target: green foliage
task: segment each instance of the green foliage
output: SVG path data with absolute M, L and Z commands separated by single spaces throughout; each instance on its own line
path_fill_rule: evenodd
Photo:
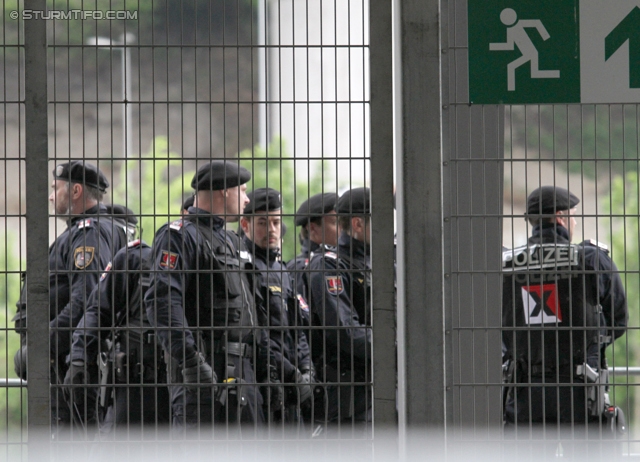
M 625 287 L 629 312 L 629 326 L 637 326 L 640 322 L 640 278 L 639 215 L 640 211 L 639 202 L 640 192 L 638 182 L 638 170 L 627 173 L 623 176 L 616 176 L 612 182 L 610 196 L 604 199 L 604 209 L 613 216 L 611 240 L 612 244 L 611 255 L 619 269 Z M 607 349 L 609 363 L 618 366 L 634 366 L 638 365 L 640 346 L 640 332 L 636 329 L 629 329 L 625 336 L 616 341 L 614 345 Z M 625 411 L 628 419 L 634 422 L 640 421 L 640 409 L 634 386 L 630 387 L 626 386 L 628 379 L 623 376 L 617 376 L 613 382 L 622 386 L 612 386 L 612 397 L 617 405 Z
M 181 213 L 181 206 L 186 195 L 191 193 L 190 182 L 193 175 L 191 171 L 185 173 L 182 169 L 182 161 L 178 154 L 170 150 L 166 137 L 159 136 L 155 138 L 149 151 L 141 155 L 141 160 L 126 160 L 120 171 L 119 180 L 113 189 L 112 203 L 125 205 L 136 213 L 139 217 L 139 225 L 141 237 L 148 243 L 152 243 L 156 230 L 161 226 L 171 220 L 172 215 L 176 219 Z
M 335 183 L 333 176 L 327 176 L 327 165 L 325 161 L 317 160 L 310 161 L 292 158 L 287 149 L 286 145 L 281 139 L 277 138 L 265 149 L 257 144 L 254 148 L 242 151 L 239 155 L 241 159 L 240 163 L 252 173 L 252 179 L 248 185 L 248 190 L 264 187 L 272 188 L 281 192 L 283 205 L 283 222 L 286 226 L 287 232 L 284 238 L 282 251 L 283 261 L 287 261 L 295 256 L 299 252 L 298 233 L 294 223 L 294 215 L 299 206 L 309 197 L 316 194 L 335 189 L 326 189 L 325 186 Z
M 18 239 L 11 233 L 5 234 L 0 234 L 0 242 L 4 242 L 4 247 L 0 253 L 0 344 L 3 352 L 0 356 L 0 377 L 16 378 L 13 368 L 13 357 L 20 345 L 20 338 L 13 328 L 13 323 L 10 321 L 15 312 L 15 304 L 19 297 L 20 291 L 20 272 L 22 268 L 20 260 L 15 253 L 15 249 L 19 248 Z M 0 387 L 0 434 L 17 429 L 22 425 L 26 424 L 26 390 L 22 388 L 8 388 Z

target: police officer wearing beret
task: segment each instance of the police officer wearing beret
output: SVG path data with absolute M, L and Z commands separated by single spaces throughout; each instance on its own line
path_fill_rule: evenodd
M 308 272 L 309 301 L 312 313 L 311 348 L 319 382 L 332 383 L 350 383 L 346 385 L 327 385 L 325 395 L 321 403 L 316 400 L 316 419 L 322 419 L 328 423 L 343 422 L 349 429 L 357 422 L 367 422 L 371 420 L 371 389 L 365 384 L 371 380 L 371 311 L 370 276 L 371 272 L 370 255 L 370 194 L 368 188 L 355 188 L 344 193 L 337 202 L 336 211 L 342 231 L 336 248 L 324 246 L 310 261 Z M 351 385 L 354 381 L 363 385 Z M 320 325 L 323 329 L 312 329 Z
M 502 323 L 504 345 L 512 366 L 505 402 L 504 415 L 509 427 L 536 424 L 570 424 L 572 428 L 590 423 L 614 428 L 618 421 L 616 408 L 609 409 L 606 391 L 607 371 L 605 348 L 625 333 L 628 317 L 626 298 L 619 271 L 603 245 L 592 241 L 585 241 L 580 244 L 571 244 L 576 221 L 575 216 L 579 199 L 565 188 L 544 186 L 532 192 L 527 199 L 527 219 L 532 227 L 532 234 L 525 246 L 503 252 L 503 269 L 504 273 Z
M 155 334 L 148 321 L 142 301 L 142 297 L 149 286 L 153 256 L 152 248 L 140 239 L 131 242 L 119 251 L 104 269 L 98 284 L 89 297 L 85 314 L 74 332 L 70 358 L 71 364 L 64 383 L 73 385 L 93 383 L 84 370 L 93 370 L 99 363 L 102 373 L 107 375 L 99 394 L 99 404 L 106 412 L 100 427 L 101 435 L 115 435 L 116 430 L 129 437 L 141 429 L 141 423 L 152 425 L 169 424 L 169 398 L 166 386 L 166 367 Z M 67 394 L 73 394 L 76 402 L 83 402 L 83 387 L 71 387 Z M 100 345 L 107 333 L 104 329 L 109 329 L 110 350 L 100 352 Z M 129 210 L 128 221 L 134 225 L 138 220 Z M 115 376 L 108 377 L 112 368 L 110 361 L 114 366 Z M 113 381 L 121 386 L 112 388 Z M 157 385 L 140 387 L 140 384 Z
M 67 227 L 50 246 L 49 253 L 50 281 L 50 353 L 52 364 L 51 379 L 56 386 L 52 388 L 52 428 L 54 432 L 68 424 L 72 418 L 81 425 L 95 422 L 95 414 L 91 410 L 96 397 L 88 395 L 86 410 L 83 402 L 73 406 L 73 414 L 64 400 L 61 386 L 67 368 L 66 357 L 70 350 L 72 330 L 84 315 L 86 301 L 98 281 L 101 271 L 112 258 L 114 253 L 127 243 L 127 227 L 124 220 L 110 216 L 110 209 L 101 203 L 104 194 L 109 185 L 105 176 L 97 167 L 81 160 L 77 160 L 58 165 L 53 172 L 52 191 L 49 197 L 56 217 L 67 221 Z
M 244 236 L 244 242 L 254 258 L 254 264 L 259 273 L 255 281 L 256 289 L 261 295 L 267 313 L 266 324 L 270 341 L 269 351 L 272 365 L 269 378 L 271 383 L 297 384 L 284 388 L 284 397 L 278 396 L 279 387 L 266 387 L 265 406 L 267 412 L 277 421 L 300 422 L 300 406 L 310 409 L 315 372 L 312 361 L 307 340 L 303 331 L 290 328 L 300 325 L 300 311 L 308 312 L 308 305 L 302 296 L 297 294 L 290 275 L 280 260 L 281 224 L 282 205 L 280 192 L 270 188 L 259 188 L 249 194 L 250 203 L 245 207 L 243 216 L 240 221 Z
M 196 193 L 196 206 L 188 208 L 189 214 L 160 228 L 154 239 L 154 268 L 151 284 L 144 297 L 148 319 L 155 328 L 168 358 L 173 427 L 180 431 L 191 428 L 202 428 L 213 423 L 247 422 L 246 431 L 256 429 L 255 424 L 263 421 L 261 396 L 256 385 L 254 363 L 267 363 L 264 348 L 265 334 L 259 329 L 249 272 L 252 268 L 249 254 L 238 236 L 225 228 L 225 222 L 236 222 L 249 201 L 246 194 L 246 184 L 251 178 L 250 172 L 232 161 L 214 160 L 198 169 L 191 184 Z
M 339 234 L 338 221 L 335 212 L 335 205 L 338 197 L 336 193 L 320 193 L 309 198 L 301 204 L 295 215 L 295 226 L 301 226 L 300 234 L 301 252 L 296 257 L 288 262 L 286 267 L 293 275 L 298 293 L 306 296 L 307 292 L 301 272 L 307 267 L 312 252 L 316 252 L 323 245 L 336 247 Z

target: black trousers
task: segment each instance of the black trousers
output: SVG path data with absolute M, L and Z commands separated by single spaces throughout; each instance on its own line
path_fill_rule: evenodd
M 188 433 L 195 435 L 197 430 L 205 430 L 205 433 L 216 423 L 225 428 L 230 425 L 236 427 L 242 427 L 242 436 L 248 436 L 255 435 L 255 430 L 263 425 L 264 419 L 262 408 L 262 396 L 259 390 L 251 359 L 228 355 L 228 359 L 233 363 L 235 383 L 220 383 L 216 386 L 196 386 L 188 387 L 180 383 L 173 383 L 169 386 L 171 402 L 173 432 L 178 438 Z M 227 367 L 224 355 L 220 355 L 215 357 L 214 369 L 218 378 L 221 382 L 227 378 Z M 199 432 L 200 436 L 207 438 L 206 434 Z M 171 380 L 175 381 L 175 374 L 169 374 L 173 376 Z M 222 435 L 225 432 L 216 432 Z

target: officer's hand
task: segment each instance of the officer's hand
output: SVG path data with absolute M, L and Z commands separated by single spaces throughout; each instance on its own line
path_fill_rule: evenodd
M 71 397 L 73 397 L 73 401 L 78 402 L 82 402 L 84 399 L 84 387 L 78 387 L 73 385 L 87 385 L 87 377 L 85 367 L 85 362 L 81 359 L 72 361 L 64 378 L 65 391 L 65 395 L 68 401 L 71 401 Z
M 300 400 L 301 404 L 305 402 L 312 397 L 313 393 L 313 388 L 312 383 L 314 383 L 313 372 L 308 369 L 303 372 L 299 370 L 296 371 L 296 377 L 295 381 L 298 385 L 297 388 L 299 392 Z
M 217 383 L 217 378 L 215 373 L 205 359 L 202 353 L 197 353 L 184 361 L 182 370 L 183 380 L 184 384 L 196 384 Z
M 64 384 L 68 385 L 71 384 L 87 384 L 85 364 L 84 360 L 73 360 L 70 365 L 66 375 L 64 379 Z

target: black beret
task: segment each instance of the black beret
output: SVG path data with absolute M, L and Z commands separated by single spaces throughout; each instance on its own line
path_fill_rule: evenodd
M 81 184 L 98 189 L 104 193 L 109 186 L 109 183 L 103 173 L 95 166 L 80 160 L 75 160 L 70 162 L 64 163 L 57 165 L 53 173 L 55 179 Z
M 295 221 L 295 226 L 302 226 L 308 223 L 309 220 L 315 218 L 320 218 L 335 209 L 335 205 L 338 197 L 336 193 L 321 193 L 312 196 L 304 202 L 302 204 L 296 212 Z
M 251 214 L 255 212 L 274 210 L 282 209 L 281 193 L 275 189 L 269 188 L 259 188 L 247 194 L 250 201 L 245 208 L 243 212 L 245 214 Z
M 248 170 L 234 162 L 226 160 L 214 160 L 207 164 L 200 167 L 192 179 L 191 186 L 195 191 L 206 190 L 221 190 L 235 187 L 247 183 L 251 178 L 251 174 Z
M 129 223 L 135 225 L 139 222 L 134 212 L 130 209 L 122 205 L 114 204 L 112 205 L 107 205 L 106 207 L 109 214 L 119 218 L 123 218 Z
M 539 215 L 554 214 L 558 211 L 569 210 L 579 204 L 580 199 L 571 193 L 567 189 L 551 186 L 543 186 L 533 191 L 529 196 L 527 200 L 527 215 Z
M 188 208 L 194 205 L 194 201 L 195 199 L 194 195 L 192 195 L 184 201 L 182 206 L 182 210 L 188 210 Z
M 335 209 L 338 214 L 366 214 L 370 213 L 370 192 L 369 188 L 360 187 L 362 188 L 355 188 L 345 192 L 338 200 Z

